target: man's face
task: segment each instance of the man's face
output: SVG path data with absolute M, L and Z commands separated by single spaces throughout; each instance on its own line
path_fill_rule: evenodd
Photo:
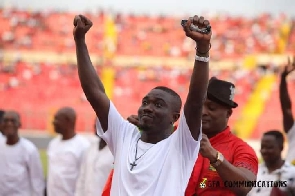
M 260 151 L 263 159 L 265 163 L 269 163 L 273 162 L 278 159 L 281 155 L 282 150 L 282 146 L 280 146 L 278 142 L 275 137 L 276 136 L 270 135 L 264 135 L 262 138 L 261 143 L 261 147 Z
M 163 130 L 167 128 L 167 126 L 170 126 L 173 121 L 173 113 L 172 109 L 173 99 L 172 95 L 169 94 L 159 89 L 152 89 L 142 100 L 142 105 L 140 106 L 138 110 L 139 126 L 142 131 L 149 130 Z
M 202 113 L 202 129 L 203 133 L 209 135 L 209 136 L 224 129 L 227 124 L 228 119 L 229 117 L 229 113 L 230 109 L 224 106 L 212 101 L 208 99 L 206 99 L 206 101 L 204 103 Z
M 20 120 L 18 115 L 14 112 L 6 112 L 3 117 L 2 126 L 3 133 L 8 137 L 12 137 L 17 135 L 18 134 L 18 130 L 20 126 Z
M 64 114 L 63 114 L 59 112 L 57 112 L 54 117 L 53 123 L 54 129 L 55 132 L 60 134 L 64 134 L 63 133 L 66 129 L 67 122 Z

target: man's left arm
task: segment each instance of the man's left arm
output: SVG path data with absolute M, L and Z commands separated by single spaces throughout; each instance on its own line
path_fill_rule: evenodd
M 258 166 L 258 159 L 255 152 L 251 147 L 244 143 L 242 143 L 235 147 L 234 157 L 233 160 L 233 164 L 224 158 L 220 161 L 218 158 L 219 152 L 211 146 L 210 142 L 206 135 L 203 135 L 201 143 L 200 153 L 205 157 L 209 159 L 212 166 L 218 161 L 220 163 L 215 168 L 224 183 L 235 182 L 240 182 L 255 181 L 257 176 Z M 242 186 L 238 187 L 227 187 L 235 193 L 240 196 L 246 195 L 252 188 L 251 186 L 247 187 Z
M 253 156 L 248 158 L 246 158 L 245 157 L 245 161 L 238 164 L 235 163 L 233 164 L 230 163 L 225 159 L 222 164 L 217 167 L 216 168 L 217 172 L 224 182 L 226 181 L 229 182 L 237 182 L 242 181 L 247 182 L 256 180 L 256 174 L 258 174 L 251 171 L 253 170 L 252 166 L 248 165 L 247 165 L 246 161 L 252 162 L 253 167 L 255 164 L 254 162 L 256 162 L 258 166 L 258 160 Z M 238 187 L 229 187 L 233 192 L 240 196 L 247 195 L 247 194 L 252 188 L 251 186 L 247 187 L 248 186 L 242 186 Z
M 196 56 L 195 60 L 192 74 L 189 87 L 189 90 L 184 108 L 184 113 L 187 124 L 193 138 L 197 141 L 199 140 L 199 137 L 201 125 L 202 110 L 203 104 L 207 90 L 209 77 L 209 59 L 210 41 L 212 32 L 204 34 L 190 30 L 191 23 L 192 24 L 200 28 L 204 28 L 210 25 L 208 20 L 204 20 L 204 17 L 193 16 L 195 17 L 189 19 L 185 26 L 183 27 L 187 37 L 189 37 L 196 42 Z

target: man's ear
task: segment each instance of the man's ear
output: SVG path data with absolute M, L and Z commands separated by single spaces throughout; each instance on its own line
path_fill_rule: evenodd
M 227 112 L 227 118 L 228 118 L 232 115 L 233 111 L 230 107 Z
M 174 113 L 173 116 L 173 124 L 179 119 L 180 115 L 179 113 Z

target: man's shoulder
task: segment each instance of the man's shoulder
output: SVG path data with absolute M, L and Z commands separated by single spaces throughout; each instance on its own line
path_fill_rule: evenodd
M 21 138 L 20 141 L 23 149 L 25 149 L 29 152 L 36 152 L 37 150 L 37 148 L 34 143 L 29 140 L 25 138 Z
M 85 136 L 77 134 L 74 139 L 73 142 L 78 148 L 79 149 L 84 150 L 90 147 L 90 143 L 91 145 L 89 138 L 88 140 Z
M 232 135 L 231 138 L 233 145 L 237 147 L 241 147 L 250 148 L 252 149 L 252 147 L 245 141 L 237 136 L 233 134 L 230 135 Z
M 240 138 L 234 135 L 232 135 L 232 141 L 231 139 L 232 145 L 232 146 L 235 152 L 244 153 L 242 152 L 246 153 L 251 154 L 256 157 L 256 155 L 255 151 L 252 146 L 250 146 L 247 142 Z
M 61 137 L 62 136 L 58 135 L 57 136 L 51 139 L 49 143 L 49 145 L 51 145 L 60 141 L 61 141 Z
M 83 143 L 87 143 L 90 144 L 90 140 L 86 138 L 86 136 L 78 134 L 76 136 L 76 140 L 79 142 Z

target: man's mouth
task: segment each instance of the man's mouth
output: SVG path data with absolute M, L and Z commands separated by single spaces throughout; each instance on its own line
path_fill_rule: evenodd
M 154 118 L 152 116 L 147 114 L 144 114 L 140 117 L 144 118 L 145 117 L 150 118 Z
M 208 123 L 210 121 L 208 120 L 202 120 L 202 123 Z

